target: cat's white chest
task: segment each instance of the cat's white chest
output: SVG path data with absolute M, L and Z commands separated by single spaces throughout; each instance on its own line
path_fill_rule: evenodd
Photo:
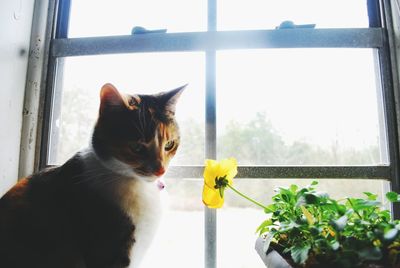
M 139 180 L 130 185 L 131 189 L 126 201 L 125 200 L 124 208 L 135 226 L 134 237 L 135 242 L 131 251 L 131 263 L 130 268 L 138 268 L 145 254 L 153 239 L 158 227 L 162 214 L 161 194 L 159 188 L 155 182 L 147 182 Z
M 106 182 L 110 177 L 119 183 L 115 183 L 115 188 L 107 189 L 107 193 L 112 193 L 113 200 L 116 200 L 121 208 L 130 218 L 135 227 L 133 237 L 135 241 L 131 250 L 131 261 L 130 268 L 138 268 L 143 258 L 153 239 L 156 232 L 162 216 L 163 208 L 167 206 L 165 201 L 168 200 L 166 191 L 160 189 L 156 181 L 150 182 L 140 178 L 131 179 L 137 175 L 132 173 L 132 169 L 126 167 L 126 165 L 118 161 L 104 162 L 100 162 L 91 148 L 81 152 L 81 156 L 85 163 L 88 170 L 98 169 L 100 173 L 103 173 Z M 97 184 L 93 184 L 93 187 L 98 187 Z

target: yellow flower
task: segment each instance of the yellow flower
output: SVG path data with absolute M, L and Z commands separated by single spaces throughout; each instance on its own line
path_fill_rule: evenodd
M 237 161 L 233 157 L 228 159 L 224 159 L 219 162 L 215 160 L 207 159 L 205 162 L 205 167 L 203 177 L 204 177 L 203 198 L 203 202 L 207 207 L 212 208 L 220 208 L 224 203 L 224 190 L 227 185 L 232 185 L 234 176 L 236 176 L 237 172 Z

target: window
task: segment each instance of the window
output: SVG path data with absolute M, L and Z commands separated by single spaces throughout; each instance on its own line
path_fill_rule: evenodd
M 239 164 L 237 187 L 268 204 L 275 187 L 292 183 L 307 184 L 313 179 L 319 179 L 321 190 L 326 190 L 336 197 L 359 195 L 366 191 L 377 193 L 381 196 L 390 189 L 399 191 L 398 144 L 393 79 L 397 79 L 392 71 L 390 46 L 391 34 L 390 8 L 388 0 L 326 0 L 277 1 L 263 0 L 240 1 L 230 0 L 186 1 L 182 0 L 160 1 L 99 1 L 59 0 L 55 12 L 55 33 L 51 38 L 41 148 L 39 152 L 41 167 L 62 163 L 87 143 L 97 112 L 99 87 L 106 82 L 112 82 L 123 90 L 139 90 L 142 94 L 190 83 L 177 111 L 182 130 L 183 144 L 168 173 L 171 209 L 153 247 L 157 257 L 147 259 L 144 267 L 156 267 L 160 252 L 169 252 L 162 256 L 163 265 L 169 267 L 229 268 L 250 267 L 264 267 L 254 251 L 255 229 L 264 216 L 262 212 L 228 194 L 225 209 L 218 211 L 204 208 L 201 203 L 203 158 L 237 157 Z M 167 29 L 166 33 L 130 34 L 133 26 L 143 26 L 152 30 Z M 400 212 L 396 206 L 393 211 L 397 218 Z

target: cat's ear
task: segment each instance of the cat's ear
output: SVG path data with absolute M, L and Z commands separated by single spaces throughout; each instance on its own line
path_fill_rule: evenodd
M 176 108 L 176 104 L 180 96 L 185 88 L 186 88 L 187 84 L 185 85 L 180 87 L 164 93 L 162 95 L 165 105 L 165 111 L 170 112 L 173 114 L 175 114 Z
M 126 97 L 117 90 L 116 87 L 109 83 L 108 83 L 104 85 L 103 85 L 100 92 L 100 114 L 101 114 L 108 110 L 119 109 L 125 107 L 126 107 Z

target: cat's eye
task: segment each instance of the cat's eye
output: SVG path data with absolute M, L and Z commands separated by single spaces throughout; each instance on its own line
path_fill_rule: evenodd
M 164 151 L 168 151 L 172 150 L 175 146 L 175 141 L 173 140 L 171 140 L 167 142 L 164 148 L 166 150 Z
M 130 150 L 134 153 L 140 153 L 144 151 L 145 147 L 143 144 L 136 142 L 129 144 L 129 146 Z

